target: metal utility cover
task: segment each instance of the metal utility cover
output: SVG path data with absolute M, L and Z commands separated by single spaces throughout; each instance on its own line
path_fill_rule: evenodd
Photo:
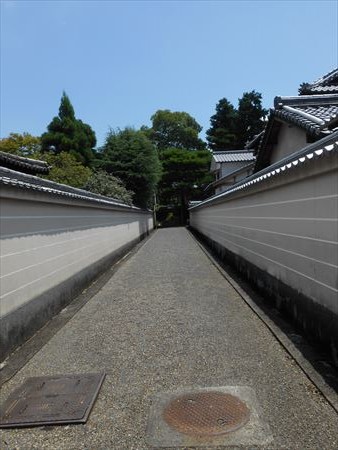
M 72 423 L 85 423 L 87 420 L 94 403 L 104 379 L 105 375 L 104 373 L 92 374 L 61 375 L 42 377 L 35 377 L 29 378 L 18 388 L 11 394 L 0 410 L 0 428 L 22 427 L 46 425 L 52 425 Z
M 228 393 L 216 392 L 195 392 L 178 396 L 178 397 L 170 402 L 163 412 L 163 418 L 169 426 L 182 433 L 194 436 L 211 436 L 224 434 L 235 431 L 243 426 L 249 421 L 250 415 L 250 411 L 246 404 L 237 397 Z
M 223 387 L 188 388 L 174 392 L 159 393 L 153 397 L 147 428 L 147 441 L 150 447 L 160 448 L 177 447 L 193 447 L 252 446 L 268 446 L 273 440 L 268 424 L 263 421 L 263 415 L 253 389 L 245 386 L 221 386 Z

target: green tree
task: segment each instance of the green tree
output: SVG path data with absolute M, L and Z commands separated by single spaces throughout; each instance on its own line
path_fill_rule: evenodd
M 25 132 L 21 134 L 17 133 L 11 133 L 8 137 L 0 139 L 0 151 L 6 152 L 20 156 L 29 157 L 40 151 L 41 147 L 41 141 L 39 137 L 33 136 L 30 134 Z
M 58 154 L 48 153 L 40 154 L 38 153 L 32 156 L 36 159 L 45 160 L 51 168 L 48 175 L 41 177 L 59 183 L 64 184 L 78 188 L 83 188 L 92 173 L 90 168 L 86 167 L 71 154 L 67 152 L 62 152 Z
M 131 205 L 133 197 L 133 192 L 127 190 L 124 185 L 122 181 L 118 178 L 111 175 L 106 172 L 101 170 L 93 173 L 88 180 L 84 186 L 84 189 L 88 190 L 88 191 L 123 201 L 125 203 Z
M 244 148 L 245 144 L 252 139 L 263 130 L 265 125 L 264 118 L 267 115 L 268 111 L 262 107 L 262 95 L 254 90 L 252 91 L 243 93 L 243 97 L 239 99 L 236 129 L 237 148 Z
M 236 136 L 237 128 L 237 119 L 238 115 L 236 110 L 230 102 L 226 98 L 222 98 L 216 105 L 216 113 L 210 118 L 211 127 L 207 130 L 206 135 L 209 147 L 213 150 L 229 150 L 238 148 Z
M 127 189 L 135 193 L 134 201 L 137 206 L 144 207 L 148 207 L 152 205 L 154 193 L 161 174 L 161 167 L 156 149 L 143 131 L 130 128 L 126 128 L 123 130 L 110 130 L 105 143 L 101 150 L 99 167 L 122 180 Z
M 168 207 L 177 206 L 179 211 L 180 223 L 185 225 L 187 217 L 187 209 L 189 201 L 201 199 L 203 194 L 203 189 L 212 179 L 209 170 L 211 154 L 208 150 L 191 151 L 177 148 L 163 150 L 162 157 L 163 175 L 159 185 L 160 204 Z
M 245 144 L 264 129 L 264 118 L 268 111 L 262 107 L 262 95 L 254 90 L 250 92 L 245 92 L 239 101 L 237 110 L 226 98 L 222 98 L 216 105 L 216 113 L 211 117 L 210 121 L 211 127 L 207 130 L 206 134 L 209 147 L 213 150 L 231 150 L 244 148 Z
M 64 152 L 69 152 L 85 165 L 90 166 L 94 158 L 94 148 L 96 144 L 96 139 L 95 134 L 89 125 L 84 123 L 80 120 L 76 119 L 74 109 L 68 96 L 63 92 L 59 109 L 59 115 L 53 118 L 47 129 L 48 131 L 41 136 L 42 152 L 51 152 L 57 154 Z
M 202 129 L 202 128 L 192 116 L 185 112 L 173 112 L 169 110 L 159 110 L 151 117 L 152 123 L 152 128 L 148 130 L 148 135 L 160 151 L 169 148 L 180 148 L 190 150 L 198 150 L 205 149 L 206 145 L 198 136 Z

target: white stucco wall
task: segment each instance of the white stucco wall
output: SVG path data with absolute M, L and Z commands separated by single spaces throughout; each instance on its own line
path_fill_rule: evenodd
M 241 161 L 239 162 L 234 162 L 222 163 L 221 166 L 220 173 L 220 177 L 223 177 L 247 165 L 248 165 L 249 162 L 247 161 Z
M 153 226 L 152 213 L 140 210 L 99 204 L 68 198 L 58 198 L 44 193 L 4 186 L 1 190 L 1 239 L 0 316 L 3 328 L 7 330 L 3 339 L 14 331 L 10 329 L 12 326 L 25 328 L 25 319 L 28 323 L 29 305 L 34 303 L 35 299 L 42 299 L 42 303 L 34 313 L 38 315 L 44 306 L 44 295 L 46 295 L 46 302 L 61 301 L 70 296 L 73 289 L 72 282 L 81 284 L 82 274 L 87 281 L 91 276 L 90 268 L 99 262 L 116 254 L 129 245 L 135 243 L 152 230 Z M 99 268 L 95 267 L 94 273 L 98 273 Z M 58 291 L 64 289 L 64 293 Z M 49 309 L 54 310 L 52 305 Z
M 91 264 L 124 246 L 152 228 L 152 216 L 142 212 L 115 210 L 111 208 L 81 206 L 75 202 L 57 203 L 46 199 L 40 194 L 30 195 L 20 191 L 7 195 L 3 190 L 1 209 L 1 281 L 0 286 L 1 316 L 6 315 L 51 287 L 60 283 Z
M 336 152 L 323 158 L 304 162 L 302 166 L 253 185 L 230 196 L 225 197 L 212 204 L 202 205 L 190 211 L 190 225 L 207 237 L 269 274 L 338 316 L 338 156 Z
M 304 148 L 307 144 L 306 131 L 296 126 L 284 123 L 283 123 L 279 131 L 277 144 L 275 144 L 271 153 L 270 165 L 278 161 L 300 149 Z

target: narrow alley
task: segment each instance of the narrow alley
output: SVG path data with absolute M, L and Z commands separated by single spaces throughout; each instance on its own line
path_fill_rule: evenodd
M 166 447 L 178 447 L 174 440 L 170 446 L 170 436 L 162 440 L 160 431 L 150 423 L 150 412 L 156 405 L 156 395 L 188 389 L 223 387 L 249 388 L 255 395 L 261 431 L 251 438 L 240 430 L 229 433 L 228 445 L 225 437 L 205 442 L 205 448 L 227 447 L 284 449 L 338 449 L 338 416 L 263 323 L 253 312 L 207 257 L 186 228 L 172 228 L 155 231 L 133 256 L 120 264 L 119 268 L 99 292 L 61 329 L 32 358 L 3 388 L 2 400 L 27 377 L 60 374 L 105 372 L 106 376 L 93 409 L 86 424 L 2 430 L 2 449 L 96 449 L 144 449 Z M 187 440 L 181 445 L 188 447 L 192 441 Z

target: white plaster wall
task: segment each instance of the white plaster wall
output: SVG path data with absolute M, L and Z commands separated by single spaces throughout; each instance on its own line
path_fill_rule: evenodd
M 58 285 L 99 260 L 137 239 L 143 234 L 149 232 L 153 227 L 152 214 L 130 209 L 116 208 L 79 203 L 71 200 L 57 200 L 40 193 L 28 193 L 22 190 L 7 188 L 2 189 L 1 207 L 1 267 L 0 290 L 0 316 L 5 316 L 51 288 Z
M 329 156 L 306 163 L 301 167 L 271 178 L 236 194 L 226 197 L 218 203 L 199 207 L 190 211 L 190 223 L 195 229 L 251 263 L 337 314 L 338 313 L 338 157 L 336 153 Z
M 221 171 L 220 177 L 222 177 L 231 173 L 249 164 L 249 162 L 247 161 L 243 161 L 239 162 L 231 162 L 225 163 L 225 162 L 221 164 Z
M 249 169 L 243 172 L 238 173 L 232 178 L 230 177 L 226 179 L 223 183 L 215 187 L 215 194 L 218 194 L 223 192 L 229 188 L 232 185 L 238 182 L 252 174 L 253 170 L 252 168 Z
M 278 138 L 278 143 L 274 147 L 271 156 L 270 164 L 272 164 L 279 161 L 288 155 L 293 153 L 303 148 L 308 144 L 305 130 L 295 126 L 283 123 L 279 131 Z

